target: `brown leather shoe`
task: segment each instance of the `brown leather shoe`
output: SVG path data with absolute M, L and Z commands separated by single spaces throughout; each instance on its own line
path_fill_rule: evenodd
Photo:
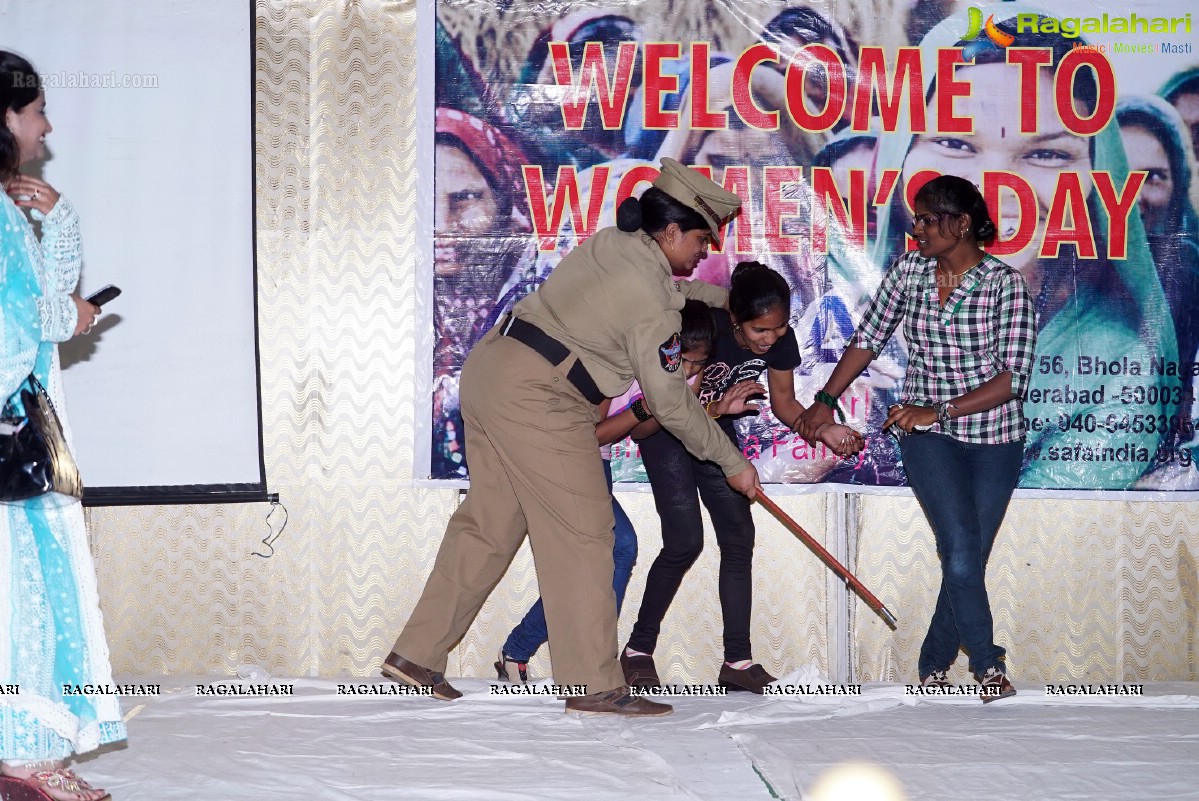
M 629 686 L 623 686 L 609 691 L 568 698 L 565 703 L 565 711 L 569 713 L 590 714 L 608 714 L 634 716 L 664 716 L 672 713 L 673 709 L 671 705 L 655 702 L 645 698 L 631 695 Z
M 627 656 L 623 648 L 619 658 L 625 680 L 629 686 L 655 688 L 661 684 L 653 659 L 651 655 Z
M 741 670 L 730 667 L 727 663 L 722 663 L 718 680 L 720 685 L 731 691 L 745 691 L 763 695 L 765 686 L 778 680 L 768 673 L 760 664 L 754 663 L 745 669 Z
M 433 696 L 441 700 L 451 701 L 461 697 L 462 693 L 453 688 L 446 680 L 443 673 L 430 670 L 409 661 L 392 651 L 381 666 L 382 673 L 392 679 L 411 685 L 422 687 L 431 687 Z

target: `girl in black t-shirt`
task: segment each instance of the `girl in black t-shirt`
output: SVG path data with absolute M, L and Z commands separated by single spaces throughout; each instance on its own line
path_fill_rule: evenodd
M 637 622 L 620 660 L 630 686 L 656 686 L 659 682 L 652 656 L 664 616 L 688 570 L 702 551 L 703 529 L 699 501 L 709 510 L 720 552 L 719 592 L 724 626 L 724 659 L 718 677 L 722 687 L 759 693 L 775 678 L 752 660 L 749 631 L 752 589 L 751 569 L 755 532 L 748 499 L 729 488 L 718 465 L 693 458 L 678 440 L 664 430 L 640 441 L 641 456 L 649 478 L 662 525 L 663 547 L 649 571 Z M 758 380 L 765 370 L 773 413 L 792 428 L 805 407 L 796 400 L 793 371 L 801 362 L 795 334 L 788 324 L 791 292 L 783 276 L 758 262 L 743 262 L 732 272 L 728 311 L 713 309 L 718 331 L 701 383 L 700 400 L 734 442 L 738 443 L 732 420 L 755 409 L 750 399 L 766 390 Z M 828 424 L 817 431 L 816 438 L 840 455 L 848 457 L 864 445 L 859 433 L 843 425 Z

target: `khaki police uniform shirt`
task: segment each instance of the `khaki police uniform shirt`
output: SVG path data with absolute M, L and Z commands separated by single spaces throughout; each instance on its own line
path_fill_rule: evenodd
M 626 391 L 635 377 L 655 418 L 698 458 L 718 463 L 727 477 L 742 471 L 749 463 L 703 409 L 685 381 L 677 346 L 681 323 L 680 311 L 688 297 L 719 307 L 727 301 L 727 290 L 698 281 L 673 281 L 669 263 L 654 239 L 643 232 L 627 233 L 613 227 L 600 230 L 564 258 L 538 290 L 515 304 L 514 315 L 541 328 L 576 354 L 605 396 L 617 397 Z

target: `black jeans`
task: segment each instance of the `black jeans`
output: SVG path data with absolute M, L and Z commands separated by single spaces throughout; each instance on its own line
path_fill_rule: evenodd
M 725 660 L 732 662 L 751 658 L 750 619 L 752 596 L 752 560 L 755 532 L 749 501 L 730 487 L 717 464 L 696 460 L 672 434 L 662 430 L 640 442 L 641 457 L 653 490 L 657 510 L 661 520 L 663 547 L 650 568 L 637 620 L 628 644 L 632 649 L 652 654 L 655 649 L 662 621 L 686 573 L 702 551 L 704 535 L 699 503 L 701 498 L 711 517 L 720 551 L 719 590 L 724 629 L 723 634 Z

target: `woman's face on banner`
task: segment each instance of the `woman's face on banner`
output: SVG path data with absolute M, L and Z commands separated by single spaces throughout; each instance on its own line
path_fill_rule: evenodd
M 868 197 L 873 197 L 875 190 L 873 175 L 876 141 L 863 140 L 830 163 L 833 180 L 839 191 L 841 199 L 846 208 L 850 207 L 849 191 L 851 184 L 850 170 L 862 172 L 866 179 Z M 872 241 L 876 237 L 877 225 L 877 208 L 873 203 L 867 202 L 867 238 Z
M 1161 223 L 1169 222 L 1163 218 L 1169 207 L 1174 188 L 1168 155 L 1159 138 L 1144 126 L 1134 124 L 1120 127 L 1120 131 L 1127 157 L 1129 169 L 1133 171 L 1145 171 L 1147 176 L 1139 194 L 1138 203 L 1145 228 L 1151 230 Z
M 729 166 L 768 165 L 789 165 L 793 160 L 781 135 L 776 131 L 766 131 L 750 128 L 739 123 L 735 110 L 728 109 L 730 128 L 713 131 L 705 135 L 692 160 L 694 166 L 710 166 L 712 170 L 712 181 L 722 183 L 724 169 Z
M 782 135 L 777 131 L 765 131 L 749 128 L 740 123 L 736 113 L 732 108 L 726 108 L 729 118 L 729 129 L 705 132 L 699 147 L 691 158 L 690 163 L 696 166 L 710 166 L 712 180 L 719 184 L 723 184 L 725 167 L 734 166 L 751 166 L 751 173 L 756 172 L 760 165 L 789 165 L 797 162 L 791 154 Z M 726 287 L 730 272 L 740 258 L 731 249 L 735 246 L 730 241 L 721 253 L 707 256 L 694 274 L 693 278 Z M 755 216 L 754 228 L 761 230 L 761 198 L 755 203 L 746 203 L 741 214 Z
M 1179 113 L 1187 127 L 1196 153 L 1199 154 L 1199 91 L 1180 92 L 1171 102 Z
M 905 183 L 922 169 L 963 177 L 982 188 L 984 172 L 1013 172 L 1032 185 L 1037 199 L 1037 229 L 1029 246 L 1004 260 L 1021 271 L 1034 267 L 1044 234 L 1046 218 L 1060 172 L 1078 172 L 1083 193 L 1088 197 L 1092 187 L 1089 141 L 1066 130 L 1055 108 L 1052 75 L 1048 69 L 1041 69 L 1037 102 L 1037 133 L 1020 134 L 1020 77 L 1017 65 L 984 64 L 958 70 L 958 78 L 973 84 L 970 95 L 957 98 L 953 106 L 957 115 L 973 120 L 973 134 L 943 134 L 935 132 L 937 116 L 935 92 L 926 109 L 930 132 L 915 135 L 904 165 L 903 176 Z M 1008 239 L 1019 229 L 1018 201 L 1004 190 L 997 225 L 1000 239 Z
M 435 270 L 438 275 L 452 275 L 467 266 L 467 260 L 461 257 L 478 239 L 504 235 L 497 228 L 499 209 L 495 194 L 486 178 L 469 155 L 459 146 L 438 142 L 435 151 Z

